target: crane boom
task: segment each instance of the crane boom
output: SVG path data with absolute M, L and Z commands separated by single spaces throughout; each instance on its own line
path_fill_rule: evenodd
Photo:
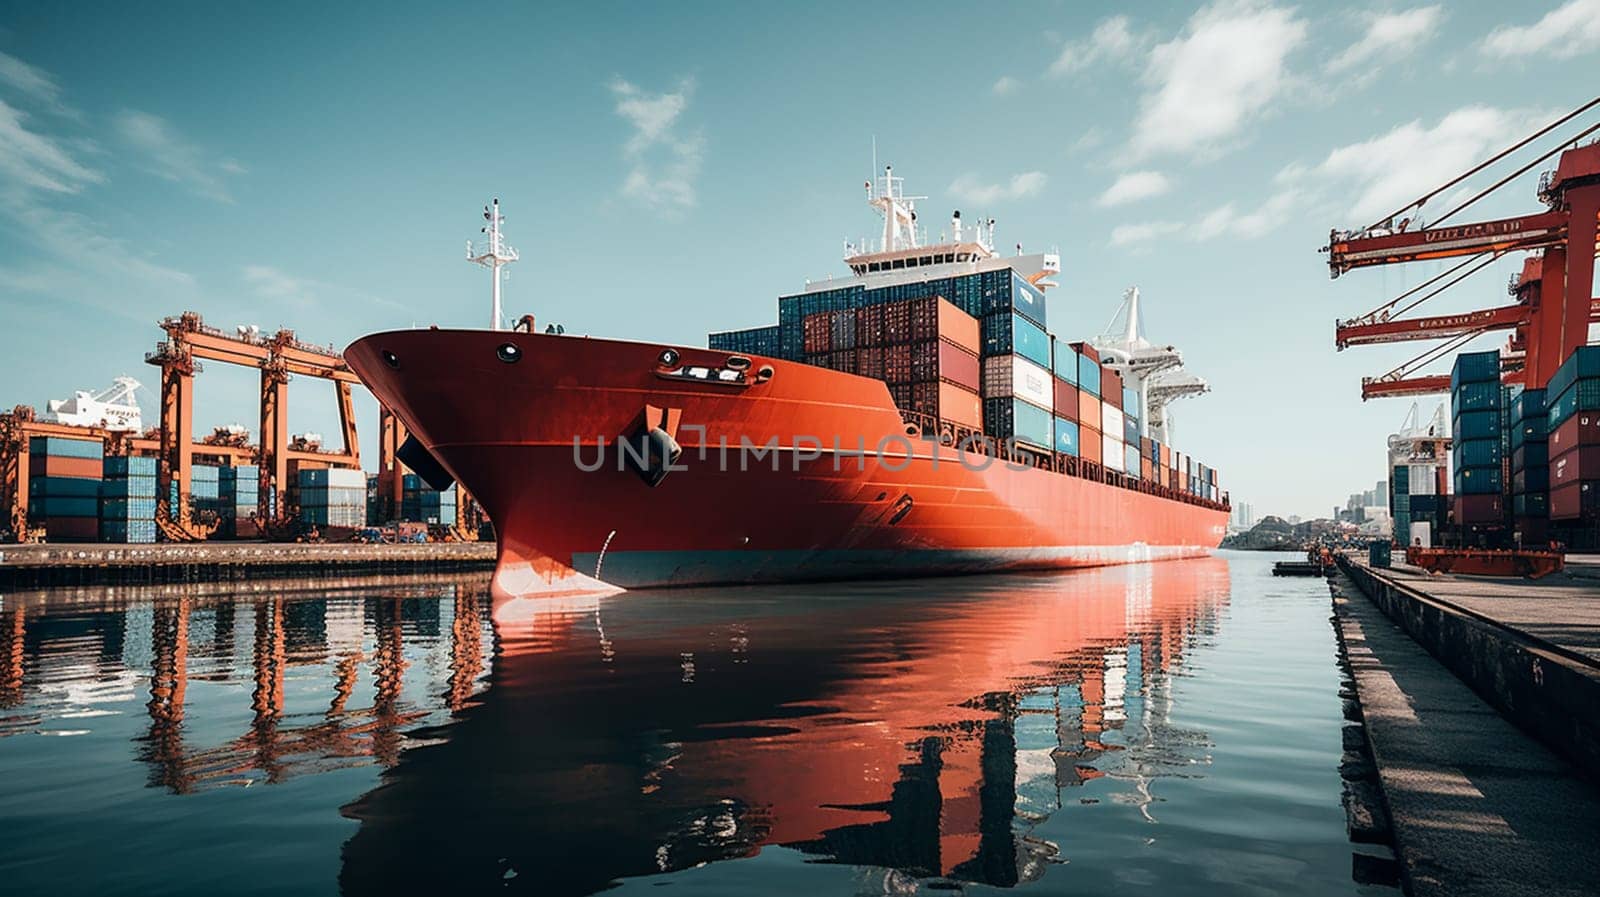
M 1532 310 L 1526 303 L 1449 315 L 1387 320 L 1354 319 L 1336 324 L 1336 347 L 1341 350 L 1353 346 L 1383 344 L 1407 341 L 1455 337 L 1464 333 L 1523 328 L 1529 324 Z M 1600 297 L 1591 301 L 1590 321 L 1600 323 Z
M 1568 216 L 1565 212 L 1553 211 L 1504 219 L 1404 232 L 1366 234 L 1332 231 L 1328 248 L 1330 274 L 1335 278 L 1354 268 L 1474 255 L 1485 252 L 1501 253 L 1559 245 L 1566 240 Z
M 1383 377 L 1367 377 L 1362 380 L 1362 400 L 1392 397 L 1417 396 L 1448 393 L 1450 388 L 1450 375 L 1444 374 L 1390 379 Z

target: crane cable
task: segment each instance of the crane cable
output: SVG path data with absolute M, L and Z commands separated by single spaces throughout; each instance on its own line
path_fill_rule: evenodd
M 1501 253 L 1494 252 L 1482 254 L 1487 256 L 1478 265 L 1412 302 L 1394 313 L 1397 316 L 1408 312 L 1452 286 L 1471 276 L 1501 258 Z M 1462 267 L 1458 265 L 1444 273 L 1450 273 Z M 1482 256 L 1473 256 L 1468 259 L 1469 262 Z M 1396 301 L 1403 297 L 1398 297 Z
M 1375 229 L 1411 208 L 1420 206 L 1438 194 L 1454 186 L 1531 143 L 1539 138 L 1592 108 L 1600 104 L 1600 96 L 1590 101 L 1474 167 L 1416 200 L 1403 206 L 1369 226 L 1367 230 Z
M 1485 327 L 1461 334 L 1442 343 L 1397 366 L 1392 370 L 1376 379 L 1377 382 L 1392 382 L 1391 377 L 1395 380 L 1402 379 L 1410 372 L 1460 348 L 1478 336 L 1489 330 Z
M 1460 204 L 1432 223 L 1429 227 L 1436 227 L 1447 219 L 1559 153 L 1564 151 L 1567 146 L 1575 144 L 1588 135 L 1600 129 L 1600 122 L 1577 134 L 1570 141 L 1564 141 L 1553 149 Z
M 1379 315 L 1408 297 L 1426 288 L 1472 263 L 1484 255 L 1480 253 L 1469 257 L 1439 273 L 1397 296 L 1388 302 L 1359 317 L 1343 322 L 1347 325 L 1357 325 L 1365 323 L 1377 323 Z

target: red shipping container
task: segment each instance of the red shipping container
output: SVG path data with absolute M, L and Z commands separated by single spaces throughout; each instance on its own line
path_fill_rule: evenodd
M 940 339 L 938 343 L 938 372 L 939 378 L 961 386 L 975 392 L 980 388 L 981 372 L 978 356 L 957 344 Z
M 880 380 L 884 379 L 884 350 L 880 345 L 867 348 L 857 349 L 857 373 L 862 376 Z
M 901 301 L 884 304 L 884 335 L 883 342 L 887 345 L 894 345 L 909 342 L 912 337 L 911 322 L 911 301 Z
M 980 332 L 978 321 L 941 297 L 931 296 L 910 301 L 911 309 L 911 339 L 918 340 L 945 339 L 975 355 L 979 354 Z
M 856 310 L 856 341 L 858 348 L 881 346 L 884 342 L 885 308 L 881 305 L 866 306 Z
M 1553 485 L 1549 494 L 1549 514 L 1552 519 L 1572 519 L 1600 514 L 1600 480 L 1584 480 L 1566 483 L 1558 488 Z
M 909 384 L 898 384 L 889 386 L 891 396 L 896 406 L 901 409 L 907 409 L 911 407 L 912 401 L 912 386 Z
M 1101 377 L 1101 396 L 1104 401 L 1119 410 L 1123 408 L 1123 382 L 1120 374 L 1112 370 L 1102 368 Z
M 1504 515 L 1504 504 L 1500 495 L 1456 495 L 1453 500 L 1454 519 L 1457 524 L 1496 524 L 1502 522 Z
M 1079 445 L 1080 457 L 1085 460 L 1096 463 L 1101 463 L 1103 459 L 1103 437 L 1098 428 L 1080 425 Z
M 1079 405 L 1078 390 L 1071 384 L 1055 378 L 1054 385 L 1054 412 L 1058 417 L 1062 417 L 1076 422 L 1079 416 L 1078 411 Z
M 913 383 L 912 390 L 911 410 L 926 414 L 973 429 L 982 429 L 982 410 L 981 399 L 977 393 L 944 381 Z
M 830 353 L 829 367 L 835 370 L 850 373 L 855 373 L 857 364 L 857 350 L 840 350 Z
M 1099 363 L 1100 357 L 1097 350 L 1090 344 L 1086 342 L 1077 342 L 1069 344 L 1072 349 L 1079 354 L 1086 356 L 1095 363 Z
M 891 385 L 905 385 L 913 382 L 910 344 L 902 343 L 884 348 L 884 380 Z
M 1161 463 L 1164 468 L 1172 468 L 1172 453 L 1169 446 L 1163 445 L 1161 448 Z
M 1140 475 L 1143 480 L 1152 480 L 1152 463 L 1148 457 L 1141 457 L 1140 466 Z
M 1600 413 L 1581 411 L 1572 416 L 1548 436 L 1548 455 L 1553 459 L 1576 446 L 1589 445 L 1600 445 Z
M 29 477 L 41 476 L 92 479 L 98 480 L 102 477 L 103 461 L 99 458 L 82 458 L 46 455 L 29 451 Z
M 803 342 L 803 351 L 809 354 L 824 353 L 831 351 L 832 343 L 832 329 L 831 314 L 827 312 L 819 312 L 805 317 L 802 324 Z
M 94 542 L 98 540 L 98 519 L 94 517 L 54 517 L 46 519 L 44 523 L 47 539 L 52 542 Z
M 1078 412 L 1077 419 L 1081 425 L 1099 432 L 1102 422 L 1102 409 L 1101 400 L 1091 393 L 1079 389 L 1078 394 Z M 1080 438 L 1080 444 L 1084 444 L 1088 441 Z
M 1600 443 L 1589 443 L 1570 448 L 1558 456 L 1551 459 L 1549 467 L 1549 484 L 1552 491 L 1565 484 L 1581 480 L 1600 480 Z M 1554 451 L 1553 440 L 1551 450 Z

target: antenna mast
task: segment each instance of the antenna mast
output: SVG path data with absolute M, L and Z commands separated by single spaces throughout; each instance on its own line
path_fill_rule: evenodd
M 491 330 L 502 330 L 501 274 L 500 268 L 519 259 L 517 251 L 503 243 L 500 224 L 505 220 L 500 213 L 498 198 L 494 198 L 490 206 L 484 206 L 483 216 L 487 223 L 480 231 L 488 238 L 476 244 L 469 240 L 467 244 L 467 260 L 491 269 L 492 285 L 492 307 Z

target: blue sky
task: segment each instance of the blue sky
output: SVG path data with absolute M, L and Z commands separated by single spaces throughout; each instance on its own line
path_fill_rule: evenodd
M 157 371 L 141 363 L 163 316 L 194 308 L 218 325 L 292 326 L 305 340 L 341 345 L 371 330 L 426 324 L 483 326 L 488 276 L 461 258 L 484 201 L 500 196 L 521 261 L 509 268 L 507 311 L 564 323 L 569 332 L 701 344 L 707 331 L 773 322 L 776 297 L 841 268 L 841 244 L 876 228 L 859 188 L 870 174 L 872 141 L 924 202 L 923 221 L 944 221 L 950 209 L 998 218 L 997 244 L 1061 250 L 1064 271 L 1051 298 L 1050 328 L 1070 340 L 1102 330 L 1127 285 L 1141 286 L 1151 339 L 1178 344 L 1215 392 L 1174 407 L 1179 446 L 1220 469 L 1224 486 L 1262 513 L 1317 515 L 1383 475 L 1383 438 L 1402 421 L 1410 401 L 1359 402 L 1359 379 L 1410 358 L 1421 346 L 1334 351 L 1333 320 L 1367 311 L 1440 270 L 1429 265 L 1354 273 L 1331 283 L 1320 254 L 1330 227 L 1367 224 L 1589 97 L 1600 82 L 1600 0 L 1520 4 L 1196 5 L 918 4 L 902 13 L 858 4 L 504 5 L 455 10 L 419 5 L 244 5 L 8 4 L 0 36 L 0 405 L 35 404 L 130 373 L 155 387 Z M 256 424 L 254 376 L 213 365 L 197 386 L 199 422 Z M 1429 304 L 1437 313 L 1500 304 L 1516 259 L 1506 259 Z M 310 381 L 291 386 L 291 429 L 332 431 L 336 417 L 330 391 Z M 1476 208 L 1478 218 L 1534 210 L 1532 174 Z M 376 406 L 362 397 L 363 441 L 373 447 Z

